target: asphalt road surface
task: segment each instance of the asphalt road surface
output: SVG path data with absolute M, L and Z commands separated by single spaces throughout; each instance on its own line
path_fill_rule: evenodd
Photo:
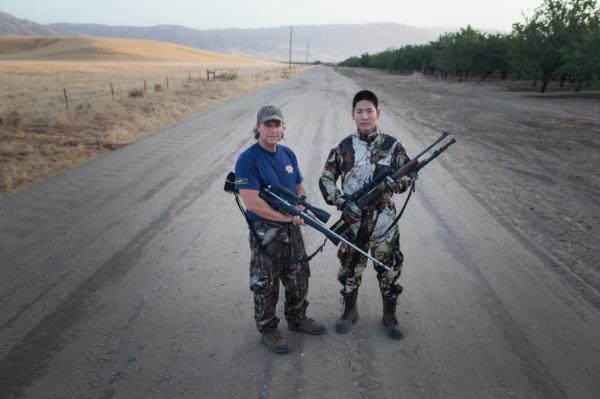
M 213 111 L 171 127 L 64 174 L 47 179 L 0 200 L 0 397 L 38 398 L 400 398 L 600 398 L 600 318 L 597 310 L 548 266 L 537 248 L 528 247 L 505 229 L 437 162 L 422 171 L 416 192 L 401 223 L 401 241 L 405 259 L 401 282 L 405 288 L 399 302 L 398 316 L 405 338 L 398 342 L 388 338 L 381 323 L 381 301 L 373 268 L 366 269 L 358 301 L 361 318 L 348 335 L 335 334 L 334 324 L 341 311 L 335 248 L 331 243 L 312 263 L 309 315 L 325 323 L 330 331 L 317 337 L 291 332 L 281 323 L 294 351 L 287 355 L 272 354 L 260 343 L 253 319 L 252 295 L 248 287 L 248 231 L 231 195 L 223 192 L 223 181 L 241 151 L 254 142 L 251 132 L 259 106 L 270 103 L 281 106 L 287 121 L 284 143 L 297 151 L 310 201 L 333 212 L 321 199 L 316 184 L 329 149 L 354 129 L 350 116 L 350 98 L 359 88 L 352 80 L 320 66 L 276 86 L 243 97 Z M 400 138 L 412 155 L 427 142 L 383 105 L 382 129 Z M 309 252 L 323 240 L 318 232 L 303 228 Z

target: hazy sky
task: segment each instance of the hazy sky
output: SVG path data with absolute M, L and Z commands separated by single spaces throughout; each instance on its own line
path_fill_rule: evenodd
M 171 0 L 167 1 L 149 0 L 108 0 L 98 1 L 76 0 L 0 0 L 0 10 L 21 18 L 40 23 L 66 22 L 114 25 L 147 26 L 162 24 L 180 25 L 200 29 L 223 28 L 251 28 L 296 25 L 384 22 L 395 22 L 420 27 L 463 27 L 469 24 L 477 28 L 489 28 L 510 31 L 513 22 L 524 22 L 523 13 L 529 17 L 542 0 L 414 0 L 297 0 L 293 1 L 277 0 Z

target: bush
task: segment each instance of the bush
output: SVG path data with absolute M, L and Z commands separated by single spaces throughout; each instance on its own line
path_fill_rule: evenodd
M 144 91 L 141 89 L 134 89 L 130 91 L 129 90 L 128 97 L 130 98 L 134 98 L 143 97 L 144 95 Z
M 21 115 L 18 111 L 14 110 L 12 110 L 7 113 L 3 119 L 3 125 L 4 123 L 7 127 L 18 128 L 19 128 L 23 126 L 23 120 Z
M 87 102 L 89 103 L 84 103 L 76 105 L 76 111 L 81 112 L 89 111 L 93 108 L 92 107 L 91 103 Z
M 163 86 L 160 84 L 155 84 L 154 87 L 154 91 L 156 92 L 160 92 L 164 91 Z
M 237 74 L 235 73 L 222 73 L 218 75 L 217 78 L 221 80 L 229 81 L 237 79 Z

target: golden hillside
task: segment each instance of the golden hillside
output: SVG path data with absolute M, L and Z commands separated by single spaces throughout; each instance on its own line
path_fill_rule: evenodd
M 146 40 L 91 37 L 43 37 L 21 36 L 0 36 L 0 60 L 89 61 L 169 61 L 217 63 L 256 64 L 256 60 L 235 56 L 222 54 L 191 47 L 163 42 Z

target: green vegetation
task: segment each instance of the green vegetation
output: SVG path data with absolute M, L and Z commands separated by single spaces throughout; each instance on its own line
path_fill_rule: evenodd
M 514 23 L 511 34 L 484 34 L 468 26 L 455 33 L 446 33 L 434 41 L 424 45 L 410 45 L 374 54 L 365 53 L 359 57 L 352 57 L 340 63 L 341 66 L 383 68 L 395 73 L 410 73 L 415 71 L 443 77 L 454 76 L 460 81 L 476 76 L 483 80 L 495 73 L 504 80 L 508 77 L 533 80 L 534 84 L 541 82 L 541 92 L 545 92 L 549 80 L 560 80 L 561 87 L 566 80 L 577 82 L 576 91 L 584 84 L 600 85 L 600 8 L 595 0 L 544 0 L 531 17 L 526 19 L 525 23 Z

